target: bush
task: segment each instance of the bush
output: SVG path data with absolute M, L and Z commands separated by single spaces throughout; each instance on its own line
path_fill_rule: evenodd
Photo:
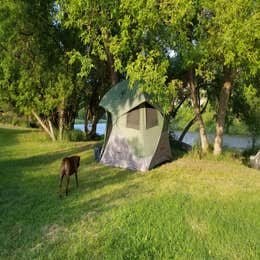
M 95 134 L 91 135 L 87 135 L 86 138 L 87 141 L 100 141 L 104 139 L 104 135 L 100 135 Z
M 81 141 L 85 141 L 86 139 L 85 133 L 80 130 L 76 129 L 72 130 L 70 130 L 65 132 L 64 137 L 66 139 L 69 141 L 75 141 L 73 142 Z
M 10 111 L 6 112 L 1 111 L 0 119 L 0 123 L 5 124 L 7 124 L 15 126 L 27 127 L 28 123 L 25 117 L 23 116 L 19 116 L 13 112 Z

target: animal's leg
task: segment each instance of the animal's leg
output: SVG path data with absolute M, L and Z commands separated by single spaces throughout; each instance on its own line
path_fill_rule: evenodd
M 68 194 L 69 186 L 70 176 L 68 175 L 66 175 L 67 182 L 66 189 L 66 197 Z
M 62 190 L 62 182 L 64 175 L 65 174 L 61 174 L 60 176 L 59 189 L 59 194 L 61 198 Z
M 75 172 L 75 174 L 76 186 L 78 189 L 78 179 L 77 172 Z

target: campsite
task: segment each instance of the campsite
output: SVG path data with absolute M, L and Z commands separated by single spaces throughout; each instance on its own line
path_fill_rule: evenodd
M 141 259 L 199 258 L 259 259 L 260 176 L 258 171 L 247 167 L 229 153 L 218 159 L 211 156 L 200 160 L 197 154 L 187 155 L 148 172 L 138 172 L 105 166 L 94 161 L 93 147 L 97 142 L 79 142 L 51 143 L 45 135 L 34 130 L 0 127 L 1 213 L 0 255 L 4 259 L 31 259 L 35 258 L 56 259 L 82 258 L 87 259 Z M 70 196 L 59 199 L 58 186 L 60 158 L 76 153 L 81 156 L 82 163 L 79 170 L 79 187 L 77 190 L 73 177 L 70 184 Z
M 138 90 L 138 83 L 130 90 L 128 81 L 122 81 L 112 88 L 102 99 L 100 104 L 107 112 L 107 122 L 105 138 L 102 152 L 100 162 L 107 165 L 121 167 L 136 170 L 146 171 L 166 161 L 171 161 L 172 157 L 169 140 L 168 133 L 169 128 L 166 120 L 160 107 L 155 105 L 151 104 L 151 100 L 148 96 Z
M 254 0 L 103 0 L 1 0 L 0 11 L 0 259 L 246 259 L 260 259 L 260 58 L 260 1 Z

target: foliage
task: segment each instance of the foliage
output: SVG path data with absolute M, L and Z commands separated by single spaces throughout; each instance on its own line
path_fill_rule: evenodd
M 58 1 L 59 5 L 59 19 L 64 27 L 70 30 L 76 30 L 79 36 L 81 48 L 74 48 L 70 51 L 67 52 L 71 64 L 80 63 L 80 71 L 77 75 L 83 79 L 86 83 L 86 87 L 82 93 L 81 103 L 85 111 L 84 120 L 85 118 L 85 130 L 89 138 L 95 138 L 95 126 L 104 113 L 103 109 L 99 105 L 100 100 L 110 87 L 118 82 L 119 76 L 115 69 L 113 56 L 111 52 L 111 40 L 117 32 L 117 11 L 118 5 L 114 5 L 114 1 L 103 1 L 95 2 L 87 0 L 81 0 L 79 1 L 71 0 L 69 1 Z M 90 121 L 93 127 L 93 128 L 88 130 L 87 126 Z
M 71 47 L 76 36 L 72 38 L 73 32 L 60 27 L 59 23 L 55 19 L 57 8 L 54 0 L 44 1 L 39 0 L 25 2 L 19 1 L 15 2 L 3 1 L 1 8 L 0 37 L 2 50 L 0 54 L 2 58 L 0 64 L 0 85 L 1 99 L 11 104 L 16 112 L 30 115 L 35 113 L 39 115 L 38 119 L 49 119 L 57 128 L 57 111 L 62 109 L 67 111 L 66 115 L 75 113 L 78 108 L 79 101 L 77 96 L 83 86 L 82 81 L 76 78 L 77 69 L 77 65 L 69 65 L 69 61 L 65 54 Z M 73 117 L 69 121 L 73 121 Z
M 254 114 L 259 101 L 248 101 L 260 93 L 255 93 L 256 80 L 245 82 L 248 74 L 251 78 L 258 76 L 260 65 L 259 58 L 259 1 L 251 0 L 223 0 L 211 1 L 207 0 L 197 1 L 188 0 L 152 1 L 137 0 L 103 1 L 82 0 L 12 1 L 2 0 L 0 8 L 0 103 L 4 102 L 9 103 L 14 111 L 29 115 L 34 111 L 44 123 L 50 122 L 57 128 L 72 129 L 76 115 L 80 108 L 84 109 L 85 126 L 90 120 L 94 127 L 104 112 L 98 105 L 100 100 L 109 88 L 123 78 L 128 78 L 132 84 L 137 80 L 141 82 L 140 89 L 149 93 L 156 102 L 160 103 L 168 117 L 174 117 L 187 96 L 193 97 L 193 108 L 197 117 L 200 117 L 200 93 L 209 98 L 212 110 L 216 110 L 220 103 L 219 92 L 225 80 L 224 73 L 228 71 L 233 86 L 245 93 L 245 102 L 252 117 L 236 113 L 232 106 L 222 107 L 223 116 L 227 112 L 226 129 L 237 117 L 247 123 L 253 136 L 259 135 L 259 126 L 252 127 L 258 112 Z M 203 126 L 203 118 L 207 120 L 208 127 L 212 128 L 209 122 L 214 111 L 209 111 L 199 122 L 200 130 Z M 235 90 L 232 94 L 235 100 L 239 92 Z M 191 80 L 195 88 L 189 88 Z
M 259 88 L 253 87 L 253 85 L 243 87 L 245 88 L 245 95 L 247 106 L 247 111 L 245 111 L 244 119 L 248 126 L 249 130 L 253 137 L 256 137 L 260 135 L 260 119 L 259 121 L 260 115 L 260 93 Z
M 259 111 L 260 103 L 259 82 L 259 75 L 253 76 L 245 72 L 238 78 L 235 84 L 234 94 L 231 101 L 232 101 L 231 105 L 232 113 L 231 113 L 234 117 L 238 118 L 242 121 L 247 125 L 247 131 L 253 138 L 253 146 L 256 139 L 260 134 L 260 124 L 259 120 L 260 116 L 260 109 Z
M 8 112 L 6 112 L 0 115 L 0 123 L 4 124 L 8 124 L 16 126 L 21 126 L 25 127 L 28 126 L 28 122 L 27 121 L 24 117 L 20 117 L 16 114 L 10 111 Z
M 75 130 L 70 130 L 65 132 L 65 138 L 69 141 L 78 142 L 80 141 L 84 141 L 86 138 L 85 134 L 81 130 L 73 129 Z
M 247 65 L 251 69 L 251 73 L 256 73 L 259 68 L 259 48 L 257 39 L 259 39 L 258 20 L 259 22 L 259 5 L 258 1 L 251 0 L 243 1 L 242 0 L 236 1 L 229 1 L 219 0 L 214 2 L 205 0 L 202 3 L 207 13 L 203 18 L 202 22 L 205 26 L 208 36 L 202 46 L 206 51 L 208 56 L 216 59 L 215 61 L 220 62 L 220 64 L 231 67 L 235 70 Z

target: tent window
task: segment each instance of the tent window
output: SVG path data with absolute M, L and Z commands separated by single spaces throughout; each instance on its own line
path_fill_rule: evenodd
M 148 129 L 158 125 L 158 119 L 157 110 L 153 107 L 149 105 L 147 105 L 146 108 L 146 129 Z
M 139 107 L 137 107 L 127 113 L 127 127 L 129 128 L 140 129 L 140 112 Z

